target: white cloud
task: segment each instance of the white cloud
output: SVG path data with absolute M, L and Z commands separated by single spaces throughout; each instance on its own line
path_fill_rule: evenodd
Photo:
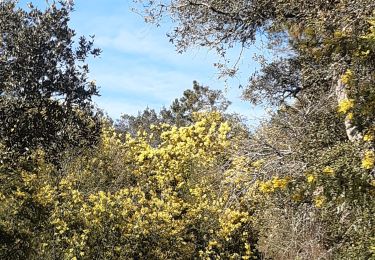
M 159 110 L 164 105 L 169 105 L 172 100 L 182 95 L 183 90 L 191 87 L 193 79 L 210 87 L 224 90 L 225 82 L 217 80 L 217 71 L 213 64 L 218 58 L 216 54 L 205 49 L 194 49 L 182 54 L 178 54 L 173 46 L 168 40 L 165 34 L 171 29 L 171 25 L 167 25 L 161 28 L 145 24 L 140 16 L 130 12 L 129 1 L 113 0 L 104 3 L 98 0 L 88 3 L 77 1 L 76 10 L 73 14 L 72 21 L 73 27 L 77 29 L 77 34 L 91 35 L 95 33 L 95 44 L 104 51 L 99 59 L 90 59 L 91 77 L 97 81 L 102 96 L 96 99 L 99 106 L 107 111 L 113 117 L 118 118 L 121 113 L 135 114 L 148 106 Z M 238 79 L 230 80 L 227 96 L 233 101 L 232 110 L 245 115 L 249 115 L 248 105 L 241 103 L 238 98 L 240 91 L 237 87 L 240 83 L 244 84 L 243 79 L 247 79 L 248 71 L 253 71 L 253 66 L 248 65 L 249 55 L 244 58 L 244 69 Z M 230 56 L 237 57 L 239 50 L 233 50 Z
M 141 27 L 136 29 L 123 27 L 114 35 L 101 35 L 96 38 L 96 42 L 103 50 L 110 49 L 126 55 L 139 55 L 139 58 L 146 58 L 150 61 L 156 61 L 159 63 L 163 63 L 167 65 L 173 65 L 176 67 L 182 67 L 194 70 L 205 69 L 212 66 L 217 57 L 216 53 L 208 51 L 204 49 L 191 49 L 186 52 L 181 54 L 177 52 L 172 44 L 168 42 L 165 32 L 160 30 L 156 32 L 151 30 L 149 27 Z
M 158 69 L 147 65 L 138 67 L 118 69 L 115 68 L 110 71 L 93 71 L 92 75 L 96 80 L 98 85 L 102 87 L 101 91 L 106 94 L 112 93 L 115 95 L 129 95 L 143 97 L 144 99 L 159 100 L 163 102 L 168 102 L 171 98 L 179 96 L 184 89 L 191 87 L 193 80 L 195 80 L 198 75 L 191 75 L 178 71 Z

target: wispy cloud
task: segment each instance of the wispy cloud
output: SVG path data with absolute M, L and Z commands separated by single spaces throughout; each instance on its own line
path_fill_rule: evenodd
M 222 81 L 217 80 L 217 70 L 212 65 L 218 58 L 215 53 L 206 49 L 192 49 L 183 54 L 178 54 L 173 46 L 166 37 L 166 32 L 171 31 L 172 25 L 168 24 L 163 27 L 155 27 L 144 23 L 141 17 L 130 11 L 131 1 L 113 0 L 104 1 L 98 0 L 90 1 L 76 1 L 76 10 L 72 15 L 72 25 L 76 30 L 78 34 L 95 35 L 95 44 L 103 50 L 101 58 L 90 60 L 91 78 L 95 79 L 100 87 L 101 97 L 96 99 L 97 104 L 107 111 L 111 117 L 118 118 L 121 113 L 135 114 L 140 110 L 150 107 L 159 109 L 164 105 L 169 105 L 173 99 L 180 96 L 184 90 L 191 87 L 193 80 L 197 80 L 201 83 L 214 88 L 225 89 L 226 84 L 234 86 L 228 88 L 227 95 L 233 101 L 232 110 L 243 114 L 256 113 L 245 103 L 239 102 L 240 90 L 236 87 L 246 80 L 248 72 L 254 69 L 252 65 L 248 67 L 248 58 L 245 64 L 245 78 L 240 74 L 238 79 L 231 80 L 226 83 Z M 238 55 L 238 50 L 233 50 L 233 56 Z
M 130 96 L 138 96 L 138 98 L 143 99 L 159 100 L 163 102 L 169 102 L 171 97 L 178 97 L 183 89 L 190 88 L 195 77 L 193 76 L 176 71 L 170 71 L 160 70 L 150 67 L 137 67 L 123 70 L 93 72 L 99 86 L 102 85 L 102 91 L 106 93 L 113 93 L 117 95 Z

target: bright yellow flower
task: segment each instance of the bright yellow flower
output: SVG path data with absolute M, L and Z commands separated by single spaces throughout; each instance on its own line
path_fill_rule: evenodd
M 306 177 L 308 183 L 312 183 L 315 182 L 316 178 L 314 175 L 311 174 Z
M 349 120 L 353 120 L 354 116 L 355 115 L 351 112 L 347 114 L 346 119 Z
M 341 78 L 341 81 L 345 84 L 349 84 L 353 77 L 353 72 L 349 69 L 348 69 Z
M 283 178 L 273 177 L 273 179 L 265 182 L 261 182 L 259 186 L 259 190 L 264 193 L 269 193 L 273 192 L 278 189 L 284 190 L 287 186 L 289 182 L 290 181 L 286 178 Z
M 354 99 L 345 99 L 341 101 L 338 106 L 338 112 L 341 113 L 345 114 L 354 107 Z
M 276 190 L 278 188 L 282 189 L 285 189 L 288 183 L 288 180 L 286 178 L 282 178 L 274 177 L 272 181 L 273 186 Z
M 369 133 L 367 134 L 365 134 L 363 138 L 364 141 L 366 142 L 370 142 L 374 140 L 374 135 L 373 135 Z
M 322 207 L 325 201 L 325 197 L 323 196 L 317 196 L 316 198 L 315 196 L 314 202 L 315 206 L 319 208 Z
M 375 163 L 375 156 L 374 151 L 366 151 L 364 158 L 362 160 L 362 168 L 367 169 L 368 169 L 368 170 L 373 168 Z
M 272 183 L 268 182 L 262 182 L 261 184 L 260 182 L 259 190 L 264 193 L 269 193 L 274 191 L 274 187 L 273 187 Z

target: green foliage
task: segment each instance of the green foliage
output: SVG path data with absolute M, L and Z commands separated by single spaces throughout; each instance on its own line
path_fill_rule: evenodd
M 101 52 L 93 47 L 93 42 L 81 36 L 75 49 L 73 46 L 75 33 L 68 25 L 71 7 L 64 3 L 50 5 L 45 11 L 41 11 L 31 5 L 27 11 L 17 7 L 15 1 L 6 0 L 0 3 L 0 124 L 1 141 L 6 148 L 8 154 L 18 155 L 40 148 L 48 152 L 48 157 L 54 157 L 68 148 L 91 145 L 95 143 L 99 133 L 99 120 L 93 111 L 92 96 L 97 94 L 95 83 L 87 80 L 88 67 L 85 63 L 86 56 L 97 55 Z
M 192 89 L 185 90 L 182 97 L 178 99 L 176 98 L 168 108 L 164 108 L 158 113 L 153 109 L 146 108 L 143 112 L 139 112 L 138 116 L 123 114 L 116 124 L 116 129 L 122 132 L 129 133 L 134 136 L 139 131 L 143 131 L 152 132 L 149 126 L 164 123 L 179 126 L 187 126 L 193 122 L 193 116 L 194 112 L 211 112 L 216 111 L 224 113 L 230 104 L 230 103 L 224 96 L 221 90 L 213 90 L 208 87 L 201 86 L 194 80 Z

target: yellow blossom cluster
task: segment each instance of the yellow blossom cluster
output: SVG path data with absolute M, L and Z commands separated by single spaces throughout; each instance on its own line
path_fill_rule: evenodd
M 363 140 L 366 142 L 369 142 L 374 141 L 374 135 L 372 133 L 368 133 L 363 136 Z
M 375 126 L 373 125 L 369 127 L 368 127 L 366 131 L 364 131 L 363 140 L 365 142 L 373 142 L 375 139 Z
M 353 70 L 348 69 L 341 78 L 341 81 L 345 84 L 350 84 L 351 80 L 353 79 L 353 75 L 354 75 L 352 71 Z
M 362 166 L 363 168 L 368 170 L 373 168 L 375 163 L 375 155 L 374 151 L 366 151 L 362 160 Z
M 345 99 L 341 101 L 338 105 L 338 112 L 340 113 L 347 114 L 352 108 L 353 110 L 354 104 L 354 99 Z
M 179 128 L 167 125 L 155 126 L 161 129 L 160 144 L 151 143 L 152 136 L 141 132 L 135 137 L 119 135 L 114 129 L 103 129 L 101 143 L 97 150 L 78 157 L 67 165 L 63 175 L 54 178 L 53 168 L 41 160 L 35 172 L 22 171 L 20 185 L 10 193 L 4 190 L 0 195 L 0 211 L 10 211 L 12 215 L 3 225 L 12 226 L 16 215 L 23 210 L 23 206 L 32 201 L 41 211 L 37 218 L 43 218 L 40 228 L 41 232 L 35 234 L 33 243 L 39 258 L 58 259 L 190 259 L 198 258 L 249 259 L 253 256 L 249 228 L 252 219 L 248 211 L 232 200 L 232 192 L 237 170 L 244 170 L 245 166 L 252 167 L 250 162 L 244 157 L 237 157 L 229 168 L 225 166 L 230 155 L 228 148 L 230 144 L 229 134 L 231 128 L 219 113 L 196 114 L 197 121 L 189 126 Z M 273 184 L 279 187 L 286 186 L 276 178 Z
M 273 177 L 271 180 L 259 183 L 259 190 L 264 193 L 271 193 L 277 190 L 285 190 L 289 182 L 289 178 L 285 178 Z
M 328 166 L 324 168 L 322 172 L 324 172 L 322 173 L 326 175 L 333 176 L 335 173 L 335 171 L 332 167 Z
M 316 176 L 313 174 L 308 174 L 306 177 L 306 179 L 308 183 L 312 183 L 316 181 Z
M 314 199 L 314 203 L 317 208 L 321 208 L 324 204 L 326 200 L 324 196 L 320 195 L 318 197 L 317 195 Z

